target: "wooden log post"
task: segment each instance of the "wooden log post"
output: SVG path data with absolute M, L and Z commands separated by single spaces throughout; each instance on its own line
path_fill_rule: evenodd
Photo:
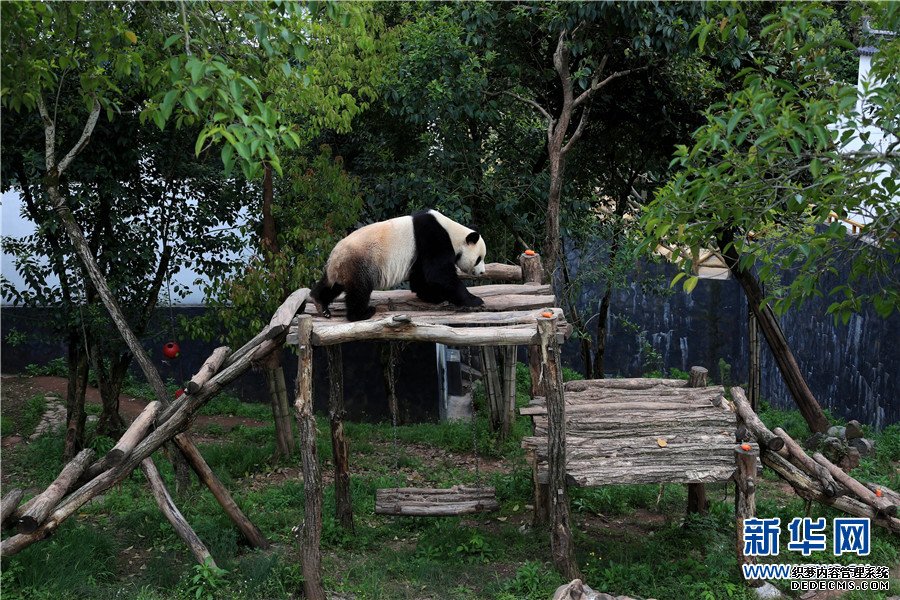
M 737 535 L 737 542 L 736 546 L 738 567 L 740 571 L 739 578 L 744 579 L 742 564 L 754 564 L 758 561 L 755 556 L 747 556 L 744 551 L 745 542 L 744 537 L 744 521 L 755 517 L 756 511 L 755 498 L 756 465 L 758 453 L 755 449 L 745 450 L 738 446 L 735 450 L 736 462 L 736 470 L 734 476 L 736 493 L 735 494 L 735 512 Z M 746 580 L 748 585 L 752 587 L 761 587 L 765 581 L 756 579 L 757 580 Z
M 303 577 L 303 591 L 307 600 L 325 600 L 321 566 L 322 498 L 322 485 L 316 449 L 316 424 L 313 410 L 312 317 L 303 314 L 298 321 L 298 369 L 295 399 L 295 414 L 297 419 L 301 449 L 305 502 L 303 523 L 300 529 L 300 548 L 301 570 Z
M 2 504 L 0 504 L 0 526 L 5 526 L 7 519 L 11 517 L 15 510 L 16 510 L 24 495 L 24 490 L 16 488 L 11 490 L 4 495 L 2 499 Z
M 534 504 L 533 525 L 538 526 L 546 524 L 549 519 L 549 486 L 538 481 L 537 456 L 532 462 L 533 468 Z M 531 399 L 545 395 L 541 380 L 542 362 L 540 345 L 528 345 L 528 361 L 531 383 Z M 529 255 L 524 253 L 520 255 L 519 261 L 523 275 L 523 281 L 528 284 L 539 285 L 543 284 L 544 274 L 540 254 Z
M 516 417 L 515 413 L 516 399 L 516 376 L 517 346 L 501 346 L 502 365 L 502 395 L 503 401 L 502 406 L 501 439 L 506 440 L 511 431 L 513 423 Z
M 267 549 L 270 545 L 260 530 L 245 516 L 224 486 L 209 466 L 202 458 L 198 449 L 191 439 L 185 434 L 178 434 L 174 439 L 201 481 L 208 487 L 224 511 L 236 526 L 250 546 L 254 548 Z
M 481 352 L 483 379 L 486 399 L 488 407 L 489 423 L 492 432 L 500 431 L 502 427 L 502 413 L 503 397 L 496 355 L 496 347 L 492 346 L 481 346 Z
M 548 414 L 548 460 L 550 500 L 551 552 L 554 564 L 559 572 L 568 580 L 582 578 L 575 559 L 574 550 L 574 541 L 571 529 L 571 518 L 566 479 L 566 430 L 565 404 L 559 348 L 555 333 L 556 329 L 556 317 L 546 318 L 542 317 L 537 320 L 537 328 L 541 340 L 542 366 L 542 374 L 541 381 L 544 388 Z
M 17 526 L 17 532 L 25 534 L 29 534 L 35 531 L 46 519 L 57 503 L 73 485 L 92 460 L 95 454 L 94 450 L 88 448 L 81 451 L 66 465 L 54 481 L 45 490 L 22 507 Z
M 344 530 L 350 532 L 354 531 L 352 503 L 349 468 L 349 443 L 345 435 L 343 425 L 343 419 L 345 415 L 343 379 L 342 348 L 340 344 L 326 347 L 328 366 L 329 390 L 329 413 L 334 467 L 335 509 L 335 518 Z
M 687 487 L 688 496 L 687 501 L 687 514 L 694 514 L 707 515 L 709 504 L 706 495 L 706 489 L 704 483 L 689 483 Z M 688 387 L 693 388 L 702 388 L 707 386 L 708 382 L 708 369 L 698 366 L 692 366 L 690 372 Z
M 782 451 L 785 445 L 785 440 L 774 434 L 765 426 L 753 410 L 743 390 L 739 387 L 732 387 L 730 391 L 736 412 L 742 421 L 742 425 L 753 435 L 761 446 L 768 450 L 778 452 Z
M 103 458 L 89 466 L 81 475 L 77 483 L 80 485 L 89 481 L 101 473 L 121 463 L 129 456 L 136 445 L 145 438 L 152 427 L 161 408 L 161 404 L 156 400 L 147 405 L 141 413 L 134 420 L 113 448 Z
M 759 323 L 753 311 L 748 308 L 748 330 L 749 348 L 748 381 L 748 399 L 752 410 L 757 412 L 760 398 L 761 376 L 761 365 Z
M 142 461 L 141 467 L 157 503 L 166 518 L 173 527 L 180 538 L 184 541 L 199 564 L 205 564 L 213 567 L 217 566 L 209 551 L 188 523 L 175 504 L 166 488 L 159 472 L 152 459 L 148 457 Z

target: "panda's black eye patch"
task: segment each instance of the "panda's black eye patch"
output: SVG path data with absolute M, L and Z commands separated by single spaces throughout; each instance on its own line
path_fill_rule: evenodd
M 477 265 L 481 263 L 483 259 L 483 257 L 479 256 L 475 263 L 475 265 Z
M 455 256 L 455 261 L 458 262 L 462 256 L 462 254 L 461 252 L 457 252 Z

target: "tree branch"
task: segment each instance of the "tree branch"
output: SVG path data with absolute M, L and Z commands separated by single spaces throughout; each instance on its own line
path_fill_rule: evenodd
M 84 148 L 87 144 L 98 120 L 101 108 L 98 99 L 93 95 L 94 102 L 83 131 L 78 141 L 60 162 L 57 166 L 57 171 L 60 176 L 71 163 L 74 159 Z
M 37 104 L 40 115 L 44 124 L 45 142 L 45 159 L 47 171 L 50 171 L 56 164 L 55 141 L 55 123 L 50 117 L 44 103 L 42 94 L 38 94 L 37 99 Z
M 575 99 L 573 107 L 576 107 L 588 99 L 597 91 L 615 79 L 640 71 L 646 70 L 650 67 L 646 65 L 637 68 L 614 72 L 602 81 L 592 81 L 591 87 L 586 90 Z M 606 59 L 604 56 L 604 63 Z
M 566 144 L 561 148 L 561 154 L 565 155 L 582 135 L 587 121 L 590 110 L 590 106 L 586 106 L 583 110 L 576 129 Z
M 510 91 L 504 91 L 503 93 L 512 97 L 522 102 L 529 104 L 537 110 L 551 123 L 553 122 L 553 118 L 548 111 L 535 101 L 523 97 Z
M 588 99 L 600 87 L 599 78 L 602 74 L 608 60 L 608 55 L 604 55 L 598 68 L 591 81 L 591 85 L 574 100 L 573 104 L 573 108 L 578 106 Z

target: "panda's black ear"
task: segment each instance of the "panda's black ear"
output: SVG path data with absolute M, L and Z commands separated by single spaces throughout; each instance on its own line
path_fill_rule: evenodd
M 466 242 L 469 244 L 476 244 L 480 238 L 480 234 L 474 231 L 469 234 L 468 234 L 466 238 Z

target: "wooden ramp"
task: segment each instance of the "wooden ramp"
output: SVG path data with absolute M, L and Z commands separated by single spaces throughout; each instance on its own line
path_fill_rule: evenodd
M 448 489 L 420 488 L 389 488 L 376 490 L 375 514 L 399 516 L 454 516 L 499 510 L 499 504 L 495 496 L 495 489 L 491 487 L 471 487 L 455 486 Z

